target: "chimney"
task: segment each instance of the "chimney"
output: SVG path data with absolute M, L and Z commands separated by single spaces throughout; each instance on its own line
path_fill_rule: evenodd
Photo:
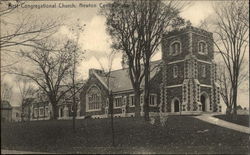
M 89 77 L 91 77 L 94 73 L 94 72 L 98 74 L 103 74 L 103 71 L 99 69 L 95 69 L 91 68 L 90 70 L 89 68 Z

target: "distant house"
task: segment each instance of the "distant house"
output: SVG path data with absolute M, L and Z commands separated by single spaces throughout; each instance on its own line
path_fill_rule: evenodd
M 23 107 L 22 113 L 23 121 L 30 121 L 31 119 L 31 106 L 32 104 L 35 100 L 35 98 L 27 98 L 25 99 L 24 100 L 23 105 L 22 109 Z
M 12 107 L 12 122 L 20 122 L 21 120 L 21 115 L 22 111 L 20 106 L 15 106 L 17 107 Z
M 12 107 L 9 102 L 10 101 L 2 100 L 1 101 L 1 122 L 11 122 L 12 120 Z
M 24 121 L 28 121 L 43 120 L 48 120 L 51 118 L 51 114 L 52 108 L 50 103 L 48 102 L 47 97 L 43 92 L 43 91 L 38 90 L 33 98 L 28 98 L 24 100 L 23 107 L 23 112 L 22 116 Z
M 34 98 L 29 98 L 25 100 L 23 109 L 24 113 L 24 120 L 29 121 L 44 120 L 48 120 L 52 118 L 53 112 L 52 106 L 48 99 L 47 98 L 46 94 L 43 93 L 43 91 L 38 91 Z M 68 85 L 61 85 L 59 89 L 59 94 L 64 93 L 65 91 L 65 93 L 60 100 L 57 106 L 57 111 L 55 111 L 57 115 L 57 119 L 72 119 L 73 113 L 72 95 L 73 93 L 71 89 L 68 89 L 72 87 Z M 76 86 L 76 96 L 77 112 L 77 116 L 80 116 L 79 97 L 79 91 L 83 84 L 83 82 L 79 82 Z
M 249 110 L 245 108 L 243 109 L 237 109 L 237 114 L 240 115 L 249 115 Z

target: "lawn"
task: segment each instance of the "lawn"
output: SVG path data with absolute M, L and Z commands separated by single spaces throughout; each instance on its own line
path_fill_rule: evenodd
M 227 121 L 237 124 L 242 125 L 248 127 L 249 127 L 249 115 L 237 115 L 236 120 L 234 120 L 227 115 L 215 115 L 214 117 Z
M 117 118 L 114 120 L 115 128 L 115 140 L 116 146 L 115 148 L 111 147 L 111 140 L 110 119 L 99 119 L 77 120 L 77 130 L 75 134 L 72 130 L 72 122 L 60 120 L 54 121 L 24 122 L 26 123 L 11 123 L 1 124 L 1 149 L 9 149 L 29 151 L 51 152 L 64 153 L 146 153 L 144 152 L 156 153 L 224 153 L 228 154 L 233 153 L 237 153 L 246 154 L 248 151 L 248 135 L 243 133 L 213 125 L 188 116 L 169 116 L 167 127 L 156 126 L 146 123 L 141 119 L 135 118 Z

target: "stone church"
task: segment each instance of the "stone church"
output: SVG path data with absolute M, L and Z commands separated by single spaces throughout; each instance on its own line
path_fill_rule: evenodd
M 204 30 L 190 26 L 189 26 L 182 29 L 173 31 L 163 35 L 162 44 L 162 60 L 151 62 L 151 68 L 150 81 L 152 85 L 150 91 L 150 101 L 149 105 L 150 115 L 154 115 L 158 113 L 162 113 L 175 115 L 196 114 L 211 112 L 221 112 L 220 98 L 219 91 L 219 86 L 216 82 L 216 65 L 214 61 L 213 34 Z M 90 116 L 93 118 L 104 118 L 108 117 L 108 88 L 112 90 L 114 97 L 114 117 L 135 117 L 135 107 L 133 89 L 129 76 L 128 69 L 124 68 L 123 69 L 111 71 L 111 77 L 109 87 L 108 86 L 108 82 L 104 72 L 102 70 L 94 69 L 89 69 L 89 78 L 86 82 L 84 87 L 80 94 L 80 116 Z M 143 102 L 143 83 L 142 81 L 141 90 L 141 99 L 140 103 L 141 111 L 141 115 L 144 115 Z

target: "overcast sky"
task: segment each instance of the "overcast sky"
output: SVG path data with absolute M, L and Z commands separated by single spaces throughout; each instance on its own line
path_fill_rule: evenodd
M 98 58 L 104 65 L 108 63 L 104 53 L 108 53 L 111 51 L 110 46 L 110 38 L 107 34 L 105 28 L 105 18 L 99 15 L 98 11 L 102 5 L 105 1 L 67 1 L 58 2 L 60 1 L 50 2 L 46 1 L 42 2 L 30 2 L 30 1 L 25 4 L 56 4 L 58 8 L 41 9 L 33 8 L 35 9 L 21 8 L 27 13 L 33 14 L 39 17 L 42 16 L 48 16 L 53 17 L 64 16 L 65 20 L 66 26 L 62 26 L 59 30 L 59 34 L 63 36 L 71 36 L 70 32 L 68 28 L 79 19 L 81 24 L 86 24 L 84 32 L 80 34 L 79 43 L 82 49 L 86 51 L 85 58 L 82 62 L 78 67 L 78 70 L 81 75 L 81 79 L 88 79 L 88 72 L 89 68 L 101 68 L 96 58 Z M 213 13 L 212 3 L 209 1 L 192 1 L 191 6 L 187 7 L 182 11 L 181 16 L 187 20 L 190 20 L 193 26 L 199 25 L 200 21 L 212 15 Z M 249 99 L 249 92 L 239 92 L 239 103 L 245 107 L 248 107 Z M 117 69 L 121 68 L 121 54 L 118 54 L 114 60 L 113 69 Z M 14 93 L 12 99 L 12 105 L 18 105 L 20 101 L 18 99 L 18 89 L 15 88 L 13 89 Z M 62 5 L 73 4 L 77 7 L 75 8 L 59 8 L 58 6 L 64 4 Z M 161 52 L 159 51 L 153 58 L 153 60 L 161 59 Z M 96 5 L 93 7 L 88 8 L 84 7 L 79 7 L 79 3 L 82 3 L 82 5 Z

